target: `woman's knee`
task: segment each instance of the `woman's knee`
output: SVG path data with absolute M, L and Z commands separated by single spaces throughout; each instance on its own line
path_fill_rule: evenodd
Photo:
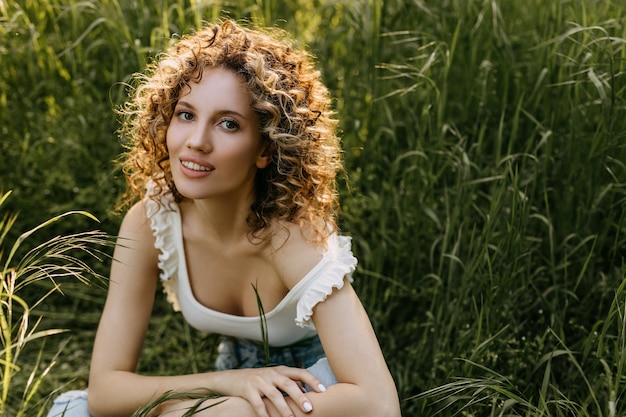
M 69 391 L 60 395 L 55 399 L 47 417 L 91 417 L 88 409 L 87 396 L 87 390 L 80 390 L 78 391 Z
M 338 382 L 333 372 L 326 357 L 320 359 L 312 366 L 306 369 L 314 375 L 321 381 L 323 385 L 327 387 L 336 384 Z M 310 387 L 305 387 L 306 391 L 310 391 Z

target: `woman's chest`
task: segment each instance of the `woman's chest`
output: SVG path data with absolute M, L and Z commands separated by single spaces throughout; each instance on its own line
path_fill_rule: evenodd
M 271 311 L 282 300 L 289 290 L 283 279 L 284 272 L 279 264 L 274 261 L 274 257 L 262 248 L 255 247 L 229 251 L 209 245 L 204 245 L 199 242 L 185 242 L 185 260 L 189 283 L 195 299 L 205 306 L 214 310 L 229 314 L 241 316 L 259 316 L 261 305 L 265 312 Z

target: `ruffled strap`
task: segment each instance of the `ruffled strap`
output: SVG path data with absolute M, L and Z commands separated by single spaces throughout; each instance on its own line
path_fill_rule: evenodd
M 311 283 L 305 290 L 298 302 L 296 308 L 296 324 L 301 327 L 310 326 L 313 313 L 313 308 L 319 303 L 325 301 L 335 288 L 340 289 L 344 286 L 345 278 L 352 282 L 354 281 L 352 275 L 355 270 L 358 261 L 354 256 L 351 249 L 351 238 L 346 236 L 332 235 L 328 240 L 328 250 L 324 255 L 323 264 Z
M 175 225 L 177 212 L 174 204 L 172 198 L 165 195 L 161 195 L 161 204 L 149 197 L 154 193 L 155 184 L 151 181 L 147 186 L 147 196 L 144 200 L 146 211 L 155 240 L 155 248 L 159 250 L 158 261 L 158 267 L 160 271 L 160 277 L 167 299 L 172 305 L 174 311 L 180 311 L 180 305 L 177 293 L 177 281 L 178 255 L 176 245 L 176 236 Z

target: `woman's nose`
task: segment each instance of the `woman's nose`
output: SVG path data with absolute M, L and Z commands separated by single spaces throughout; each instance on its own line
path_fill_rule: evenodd
M 191 149 L 206 153 L 210 152 L 212 149 L 212 142 L 209 128 L 200 126 L 199 126 L 191 132 L 189 134 L 186 141 L 186 146 Z

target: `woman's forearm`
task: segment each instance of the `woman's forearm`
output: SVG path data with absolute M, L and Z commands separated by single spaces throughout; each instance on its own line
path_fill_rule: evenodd
M 308 396 L 311 400 L 313 407 L 313 415 L 321 417 L 401 417 L 397 393 L 392 389 L 381 387 L 373 392 L 358 386 L 346 383 L 339 383 L 329 387 L 325 393 L 309 393 Z M 302 412 L 300 408 L 289 399 L 287 399 L 290 407 L 294 412 L 294 417 L 312 417 L 309 414 Z M 271 417 L 281 417 L 272 404 L 266 401 L 267 408 Z
M 287 399 L 294 417 L 310 417 L 314 416 L 323 417 L 400 417 L 400 411 L 396 394 L 388 395 L 381 391 L 374 396 L 376 401 L 372 401 L 372 397 L 364 398 L 366 392 L 359 387 L 349 384 L 338 384 L 331 386 L 325 393 L 310 393 L 309 397 L 313 404 L 313 411 L 310 415 L 302 411 L 292 400 Z M 194 417 L 258 417 L 258 415 L 250 404 L 245 399 L 238 397 L 223 397 L 223 398 L 207 400 L 197 407 Z M 154 416 L 180 417 L 191 408 L 198 405 L 197 399 L 178 402 L 170 402 L 155 410 Z M 265 401 L 267 411 L 270 417 L 283 417 L 269 400 Z
M 198 403 L 198 400 L 191 400 L 172 402 L 166 403 L 154 410 L 150 417 L 182 417 L 187 412 L 192 409 L 196 410 L 193 417 L 258 417 L 253 408 L 245 399 L 238 397 L 221 397 L 223 398 L 209 399 Z
M 146 376 L 124 371 L 116 371 L 104 376 L 91 379 L 88 396 L 89 409 L 93 417 L 127 417 L 140 408 L 154 401 L 167 392 L 198 394 L 210 395 L 215 393 L 210 388 L 213 373 L 205 373 L 174 376 Z

